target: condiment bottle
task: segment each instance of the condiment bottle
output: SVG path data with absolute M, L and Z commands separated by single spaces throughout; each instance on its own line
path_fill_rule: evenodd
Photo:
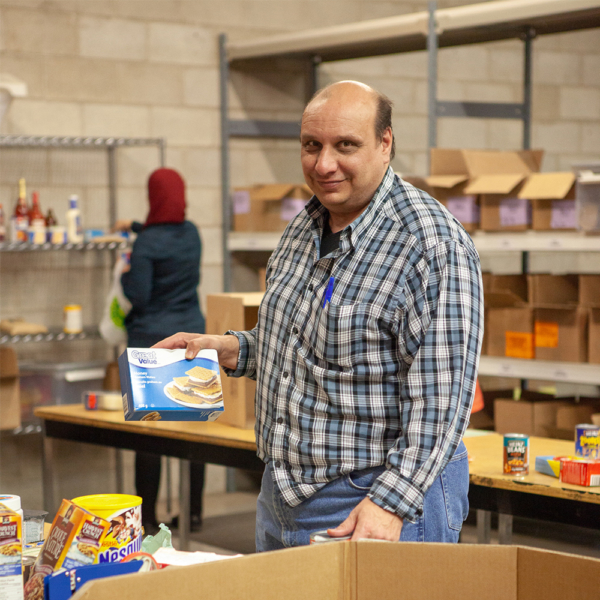
M 30 241 L 35 244 L 43 244 L 46 240 L 46 222 L 39 205 L 39 193 L 35 190 L 32 195 L 32 205 L 28 213 L 29 223 Z
M 67 240 L 71 243 L 78 243 L 83 242 L 83 231 L 80 211 L 78 207 L 78 195 L 72 195 L 69 200 L 70 207 L 66 214 L 67 226 Z
M 52 240 L 54 229 L 57 225 L 57 221 L 52 209 L 48 209 L 48 212 L 45 219 L 46 229 L 46 241 L 51 242 L 54 240 Z
M 20 242 L 27 241 L 28 237 L 27 229 L 29 224 L 28 212 L 26 197 L 26 186 L 25 179 L 21 178 L 19 181 L 19 194 L 13 217 L 11 220 L 11 241 L 16 242 Z

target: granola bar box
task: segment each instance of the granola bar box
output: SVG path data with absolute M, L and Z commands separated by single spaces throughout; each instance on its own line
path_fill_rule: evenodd
M 96 563 L 102 543 L 110 527 L 110 523 L 106 520 L 85 510 L 69 500 L 63 500 L 53 522 L 49 533 L 35 563 L 32 568 L 29 580 L 25 586 L 25 600 L 42 600 L 44 596 L 44 578 L 48 575 L 61 569 L 71 569 Z
M 0 502 L 0 600 L 23 600 L 22 558 L 23 534 L 23 525 L 21 515 Z
M 215 421 L 223 412 L 223 401 L 218 359 L 216 350 L 201 350 L 196 358 L 189 360 L 185 358 L 185 350 L 127 348 L 119 358 L 119 368 L 125 420 L 162 421 Z

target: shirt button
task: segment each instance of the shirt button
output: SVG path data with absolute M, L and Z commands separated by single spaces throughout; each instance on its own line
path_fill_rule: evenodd
M 300 332 L 299 331 L 297 327 L 293 327 L 292 331 L 294 335 L 296 335 Z
M 280 417 L 277 419 L 277 423 L 280 424 L 284 423 L 283 422 L 283 418 L 281 417 Z
M 278 468 L 282 467 L 281 466 L 281 462 L 280 461 L 276 461 L 275 463 L 275 467 Z
M 314 288 L 313 289 L 313 284 L 311 284 L 308 286 L 308 290 L 311 292 L 312 292 Z
M 288 378 L 289 376 L 289 372 L 285 371 L 283 374 L 284 379 L 285 378 Z

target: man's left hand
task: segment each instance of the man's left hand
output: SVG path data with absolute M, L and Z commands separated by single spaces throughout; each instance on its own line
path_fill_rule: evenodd
M 360 539 L 375 539 L 391 541 L 399 541 L 403 522 L 402 518 L 378 506 L 368 498 L 365 498 L 356 506 L 345 521 L 340 524 L 337 528 L 328 530 L 328 533 L 333 537 L 343 536 L 352 534 L 351 541 L 356 541 Z

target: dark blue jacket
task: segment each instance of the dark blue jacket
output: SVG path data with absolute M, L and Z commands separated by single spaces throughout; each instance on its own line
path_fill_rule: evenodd
M 132 308 L 125 320 L 129 347 L 146 347 L 180 331 L 203 333 L 205 329 L 205 321 L 200 309 L 197 289 L 200 282 L 201 241 L 196 226 L 188 221 L 178 224 L 157 224 L 142 228 L 138 223 L 134 224 L 133 230 L 139 232 L 131 253 L 131 270 L 121 276 L 123 291 L 132 304 Z

